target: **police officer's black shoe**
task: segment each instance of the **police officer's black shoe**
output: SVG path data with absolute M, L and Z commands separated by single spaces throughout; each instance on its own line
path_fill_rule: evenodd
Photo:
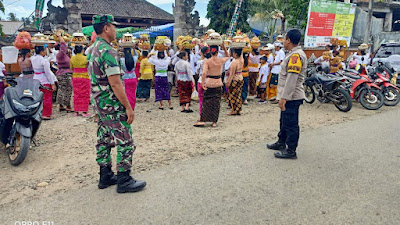
M 129 175 L 130 173 L 130 171 L 125 171 L 127 172 L 118 172 L 117 177 L 118 177 L 117 188 L 117 192 L 120 193 L 136 192 L 141 190 L 146 186 L 146 182 L 144 181 L 139 181 L 135 180 Z
M 107 166 L 105 167 L 100 167 L 100 177 L 98 187 L 100 189 L 104 189 L 112 185 L 118 184 L 117 183 L 117 177 L 113 172 L 111 169 L 111 166 Z
M 282 151 L 286 149 L 286 144 L 283 143 L 279 141 L 278 142 L 271 144 L 267 144 L 267 148 L 273 150 L 277 150 Z
M 295 151 L 287 149 L 284 150 L 279 152 L 275 152 L 274 155 L 276 158 L 289 159 L 297 159 L 297 156 Z

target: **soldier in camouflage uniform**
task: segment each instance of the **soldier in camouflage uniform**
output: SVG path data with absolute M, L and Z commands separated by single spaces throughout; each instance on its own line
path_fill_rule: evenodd
M 100 167 L 100 172 L 99 189 L 107 188 L 111 185 L 118 184 L 117 189 L 117 193 L 134 192 L 141 190 L 147 183 L 143 181 L 136 181 L 130 176 L 130 172 L 132 164 L 132 157 L 135 147 L 132 137 L 132 129 L 130 124 L 133 122 L 134 114 L 125 92 L 121 76 L 122 72 L 119 62 L 118 53 L 110 44 L 116 37 L 116 24 L 112 15 L 97 15 L 93 17 L 93 25 L 98 37 L 89 51 L 88 60 L 88 72 L 91 77 L 92 94 L 94 101 L 94 107 L 98 117 L 97 143 L 96 147 L 97 151 L 97 161 Z M 111 169 L 111 148 L 117 147 L 117 176 L 115 176 Z

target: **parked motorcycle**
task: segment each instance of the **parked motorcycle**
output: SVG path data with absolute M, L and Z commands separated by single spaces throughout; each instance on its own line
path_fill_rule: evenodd
M 374 82 L 377 85 L 382 89 L 382 93 L 384 96 L 384 104 L 387 106 L 396 106 L 400 101 L 399 91 L 400 89 L 398 87 L 391 83 L 390 79 L 386 74 L 378 72 L 376 68 L 370 67 L 368 70 L 368 74 Z
M 350 98 L 360 101 L 361 105 L 365 108 L 369 110 L 376 110 L 382 107 L 384 103 L 384 97 L 382 93 L 382 89 L 378 85 L 374 84 L 372 80 L 366 75 L 360 74 L 356 71 L 352 70 L 346 70 L 342 72 L 335 73 L 339 75 L 347 78 L 346 88 L 350 93 Z
M 315 101 L 316 97 L 320 102 L 325 103 L 332 101 L 336 108 L 343 112 L 347 112 L 351 110 L 352 106 L 352 101 L 348 92 L 344 87 L 343 78 L 331 76 L 316 72 L 305 80 L 304 86 L 306 98 L 305 99 L 306 102 L 311 104 Z
M 32 138 L 34 138 L 40 126 L 43 106 L 43 94 L 38 88 L 46 88 L 41 86 L 39 81 L 27 78 L 17 77 L 19 78 L 7 77 L 7 81 L 11 86 L 5 89 L 3 97 L 0 101 L 0 141 L 5 145 L 9 160 L 12 165 L 17 166 L 23 162 L 27 155 L 31 142 Z

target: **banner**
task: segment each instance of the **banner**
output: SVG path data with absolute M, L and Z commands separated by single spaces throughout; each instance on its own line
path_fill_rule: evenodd
M 44 7 L 44 0 L 36 0 L 35 15 L 35 19 L 34 23 L 37 29 L 41 28 L 40 27 L 42 15 Z
M 237 4 L 236 4 L 233 16 L 231 22 L 230 27 L 228 32 L 228 36 L 231 37 L 232 37 L 237 25 L 238 20 L 241 6 L 242 4 L 242 0 L 237 0 Z
M 306 30 L 305 41 L 304 47 L 309 48 L 327 45 L 332 37 L 338 38 L 340 40 L 346 40 L 349 47 L 350 44 L 355 16 L 356 4 L 345 3 L 341 2 L 326 0 L 310 0 L 308 16 L 308 21 Z

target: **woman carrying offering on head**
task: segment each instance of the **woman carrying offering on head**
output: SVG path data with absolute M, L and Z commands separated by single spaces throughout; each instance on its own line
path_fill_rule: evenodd
M 74 112 L 75 110 L 74 116 L 80 116 L 87 117 L 92 115 L 88 113 L 90 98 L 91 86 L 91 82 L 89 78 L 87 67 L 87 57 L 83 55 L 84 50 L 82 45 L 76 45 L 74 51 L 75 55 L 71 57 L 70 64 L 70 69 L 73 70 L 72 81 L 73 87 L 73 91 L 74 97 L 73 95 Z

